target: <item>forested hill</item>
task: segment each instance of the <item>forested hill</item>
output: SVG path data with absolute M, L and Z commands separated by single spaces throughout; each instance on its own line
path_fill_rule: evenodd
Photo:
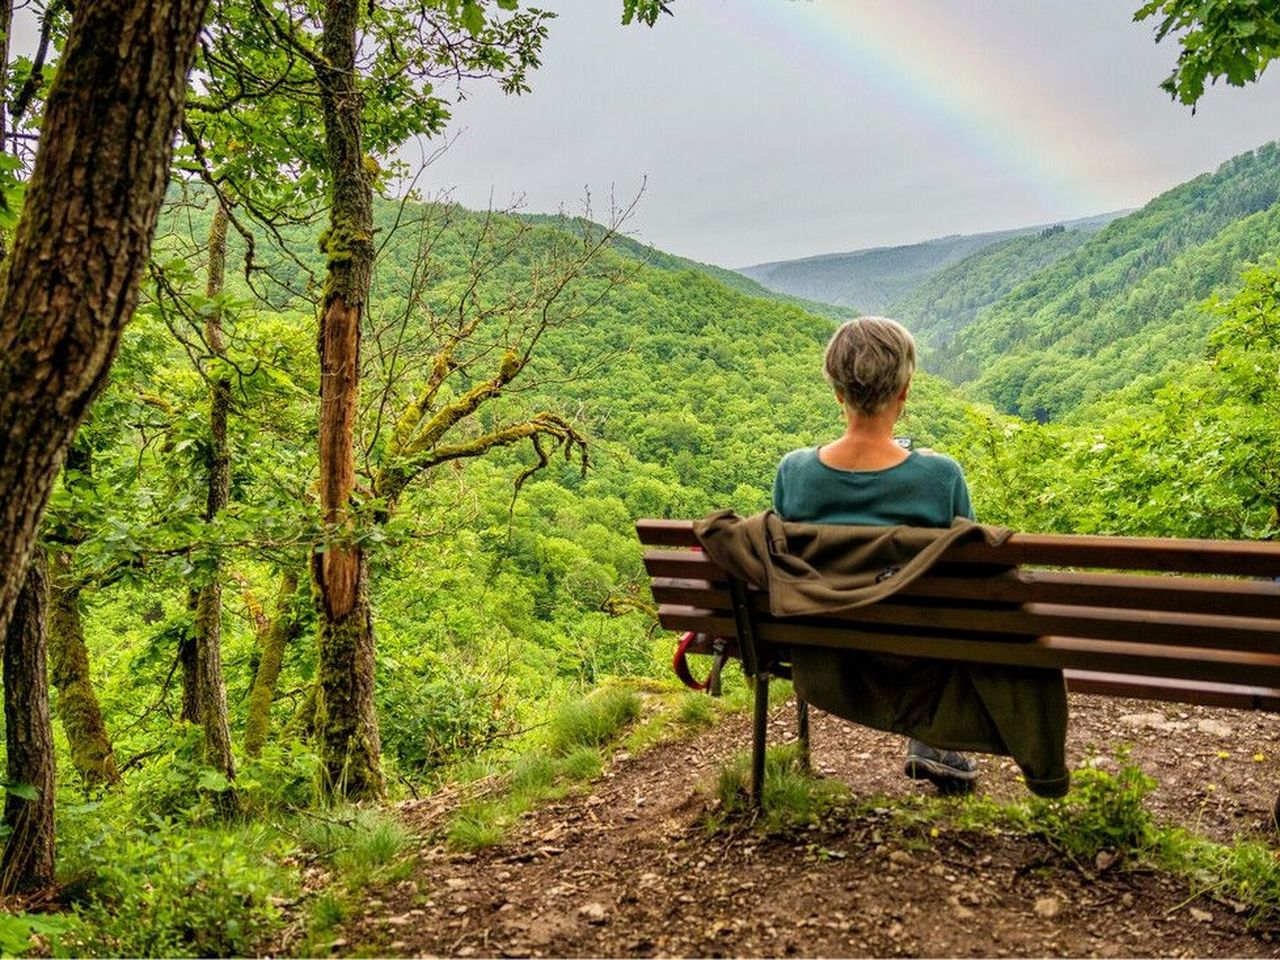
M 611 246 L 617 251 L 658 269 L 672 271 L 693 271 L 705 274 L 725 286 L 750 296 L 796 305 L 810 313 L 834 319 L 852 318 L 860 313 L 856 308 L 807 299 L 773 290 L 737 271 L 667 252 L 626 235 L 619 235 L 612 240 Z M 545 226 L 562 227 L 566 221 L 561 217 L 549 214 L 528 214 L 520 216 L 524 221 Z M 599 226 L 579 222 L 579 226 Z
M 1151 388 L 1167 380 L 1177 365 L 1202 355 L 1205 334 L 1216 321 L 1201 305 L 1211 294 L 1228 294 L 1239 288 L 1242 269 L 1251 264 L 1274 264 L 1280 245 L 1280 147 L 1273 143 L 1228 161 L 1213 174 L 1205 174 L 1156 198 L 1138 211 L 1117 220 L 989 306 L 978 311 L 974 320 L 934 355 L 935 366 L 955 381 L 973 381 L 977 394 L 1008 411 L 1039 419 L 1056 418 L 1115 389 L 1143 380 Z M 986 281 L 976 276 L 957 280 L 957 285 L 981 286 Z M 970 266 L 983 271 L 987 265 L 975 259 Z
M 1037 272 L 1074 250 L 1097 231 L 1092 227 L 1068 229 L 1060 224 L 1033 234 L 1021 235 L 988 246 L 935 274 L 906 295 L 893 301 L 885 312 L 909 327 L 921 345 L 926 368 L 932 368 L 931 358 L 938 348 L 947 346 L 957 333 L 971 323 L 981 309 L 999 300 Z
M 795 260 L 766 263 L 740 268 L 739 272 L 776 291 L 811 300 L 856 308 L 865 312 L 882 313 L 888 305 L 906 296 L 937 273 L 984 248 L 1016 237 L 1037 234 L 1053 225 L 1044 225 L 978 234 L 949 236 L 914 244 L 821 255 Z M 1065 223 L 1065 227 L 1075 231 L 1092 232 L 1121 214 L 1110 213 Z

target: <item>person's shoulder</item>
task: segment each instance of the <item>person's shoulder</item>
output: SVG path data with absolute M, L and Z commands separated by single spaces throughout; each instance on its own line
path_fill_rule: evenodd
M 957 461 L 947 455 L 928 448 L 922 448 L 914 452 L 918 454 L 916 461 L 921 469 L 933 476 L 943 479 L 949 479 L 957 477 L 963 477 L 963 471 Z
M 793 450 L 784 455 L 779 462 L 779 471 L 803 468 L 817 460 L 817 447 L 808 447 Z

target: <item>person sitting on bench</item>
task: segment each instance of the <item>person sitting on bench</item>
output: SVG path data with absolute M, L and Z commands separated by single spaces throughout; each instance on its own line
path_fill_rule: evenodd
M 954 517 L 975 518 L 961 467 L 952 458 L 895 441 L 894 428 L 906 405 L 917 358 L 913 336 L 895 320 L 866 316 L 844 323 L 831 338 L 825 354 L 825 374 L 843 411 L 844 433 L 828 444 L 792 451 L 780 460 L 773 487 L 773 510 L 786 521 L 877 526 L 950 527 Z M 914 738 L 907 745 L 906 776 L 930 780 L 944 792 L 969 790 L 978 773 L 976 762 L 959 752 L 936 749 Z M 797 689 L 803 684 L 803 663 L 796 662 Z

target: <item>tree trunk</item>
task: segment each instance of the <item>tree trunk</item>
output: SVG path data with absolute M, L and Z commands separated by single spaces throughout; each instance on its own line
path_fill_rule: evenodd
M 70 745 L 72 764 L 89 787 L 117 784 L 120 778 L 111 744 L 92 683 L 80 609 L 80 584 L 72 578 L 72 554 L 68 551 L 59 551 L 54 555 L 49 587 L 48 639 L 51 678 L 57 691 L 57 713 Z
M 0 477 L 0 631 L 8 624 L 34 546 L 39 522 L 71 438 L 104 383 L 125 323 L 132 314 L 164 190 L 206 0 L 98 0 L 78 4 L 44 113 L 41 140 L 13 244 L 0 278 Z
M 323 66 L 318 68 L 331 192 L 330 225 L 322 242 L 328 259 L 325 293 L 321 306 L 319 344 L 321 365 L 320 480 L 321 511 L 328 530 L 324 547 L 314 555 L 313 570 L 319 601 L 318 699 L 316 720 L 322 771 L 322 791 L 328 797 L 381 797 L 383 790 L 379 734 L 374 703 L 374 641 L 367 586 L 368 564 L 361 549 L 349 541 L 352 528 L 350 503 L 354 487 L 353 434 L 359 399 L 359 355 L 362 314 L 368 300 L 374 252 L 371 187 L 365 170 L 361 133 L 361 98 L 355 81 L 359 0 L 326 0 L 321 43 Z
M 6 792 L 4 822 L 10 831 L 0 863 L 0 896 L 52 886 L 54 878 L 54 805 L 55 773 L 46 670 L 46 608 L 48 585 L 44 550 L 34 551 L 5 636 L 4 660 L 4 708 L 7 754 L 7 778 L 11 786 Z M 18 785 L 25 798 L 11 785 Z
M 286 646 L 300 634 L 300 624 L 292 609 L 299 589 L 299 579 L 296 572 L 290 571 L 283 574 L 274 618 L 261 635 L 261 655 L 250 694 L 245 736 L 245 752 L 250 757 L 259 757 L 269 731 L 271 708 Z
M 199 592 L 194 589 L 188 589 L 187 604 L 192 616 L 191 629 L 183 634 L 180 640 L 177 655 L 181 675 L 182 693 L 180 720 L 195 724 L 201 723 L 198 666 L 198 649 L 194 623 L 198 607 Z
M 208 580 L 199 587 L 196 603 L 195 634 L 196 690 L 199 716 L 204 732 L 205 760 L 231 780 L 236 776 L 231 744 L 221 654 L 222 592 L 222 569 L 219 561 L 208 574 Z M 210 380 L 210 433 L 205 521 L 211 524 L 229 501 L 230 478 L 227 430 L 231 383 L 223 368 L 218 366 Z M 220 203 L 213 218 L 208 241 L 208 269 L 206 293 L 209 298 L 220 296 L 224 285 L 228 213 Z M 217 361 L 225 354 L 220 309 L 215 307 L 206 314 L 205 341 Z

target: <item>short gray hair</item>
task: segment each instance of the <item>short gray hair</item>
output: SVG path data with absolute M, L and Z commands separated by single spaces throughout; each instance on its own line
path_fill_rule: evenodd
M 847 406 L 864 415 L 873 415 L 886 407 L 910 382 L 916 363 L 915 343 L 910 333 L 898 322 L 882 317 L 865 316 L 843 323 L 832 337 L 826 349 L 824 364 L 827 379 L 841 396 Z

